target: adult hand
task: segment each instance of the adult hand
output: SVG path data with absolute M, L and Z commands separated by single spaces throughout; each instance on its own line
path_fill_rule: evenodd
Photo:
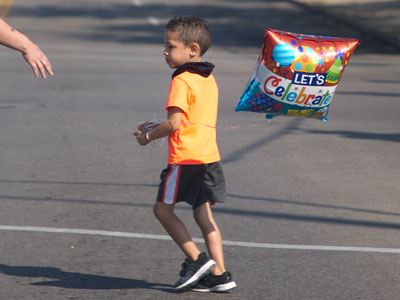
M 46 72 L 51 75 L 53 75 L 52 67 L 50 62 L 46 56 L 36 44 L 32 43 L 30 43 L 32 44 L 28 47 L 26 49 L 22 54 L 27 63 L 31 66 L 33 71 L 36 78 L 39 78 L 39 71 L 41 75 L 45 80 L 47 78 L 46 73 Z

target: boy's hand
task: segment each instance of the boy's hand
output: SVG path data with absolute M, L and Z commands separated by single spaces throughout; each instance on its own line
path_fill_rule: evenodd
M 151 141 L 168 136 L 169 135 L 178 129 L 181 123 L 183 111 L 177 107 L 171 107 L 168 111 L 168 119 L 163 121 L 158 119 L 143 122 L 139 125 L 137 130 L 134 134 L 136 137 L 137 141 L 140 145 L 144 146 L 150 143 Z
M 134 133 L 134 136 L 136 136 L 137 142 L 142 146 L 148 145 L 147 144 L 151 141 L 147 138 L 146 133 L 147 131 L 138 130 L 138 131 Z

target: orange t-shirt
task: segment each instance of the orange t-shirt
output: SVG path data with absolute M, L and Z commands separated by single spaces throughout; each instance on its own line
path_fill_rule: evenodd
M 182 122 L 178 130 L 168 136 L 168 164 L 203 164 L 212 163 L 220 160 L 220 156 L 216 140 L 216 129 L 218 106 L 218 87 L 212 74 L 206 77 L 188 72 L 183 72 L 173 78 L 171 85 L 166 107 L 167 110 L 172 107 L 178 107 L 183 111 L 182 118 Z

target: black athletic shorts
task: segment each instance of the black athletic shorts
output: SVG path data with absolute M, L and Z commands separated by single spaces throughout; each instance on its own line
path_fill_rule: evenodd
M 222 167 L 219 161 L 211 164 L 181 165 L 176 164 L 172 165 L 168 165 L 168 167 L 162 171 L 160 176 L 161 180 L 159 187 L 157 198 L 157 201 L 167 204 L 173 204 L 184 201 L 190 204 L 194 208 L 195 208 L 209 201 L 212 203 L 221 203 L 225 201 L 225 180 Z

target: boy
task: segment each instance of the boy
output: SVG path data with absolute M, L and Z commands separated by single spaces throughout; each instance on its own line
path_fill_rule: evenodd
M 135 134 L 139 144 L 143 146 L 156 139 L 168 136 L 168 166 L 161 174 L 161 181 L 154 210 L 155 215 L 165 229 L 187 257 L 182 266 L 181 277 L 175 285 L 176 289 L 190 288 L 196 291 L 210 291 L 223 292 L 236 287 L 236 283 L 232 280 L 230 273 L 225 270 L 221 234 L 212 214 L 211 203 L 218 202 L 224 202 L 225 192 L 225 180 L 220 162 L 220 157 L 216 139 L 216 126 L 218 106 L 218 89 L 212 73 L 214 66 L 210 63 L 201 63 L 201 56 L 207 51 L 211 44 L 211 39 L 206 21 L 198 17 L 181 17 L 170 20 L 166 27 L 164 35 L 165 49 L 163 53 L 167 64 L 172 68 L 176 69 L 173 75 L 166 107 L 168 114 L 168 119 L 150 131 L 140 126 Z M 184 224 L 174 213 L 174 205 L 179 201 L 184 201 L 192 205 L 194 218 L 201 230 L 211 259 L 205 253 L 201 253 L 191 238 Z

